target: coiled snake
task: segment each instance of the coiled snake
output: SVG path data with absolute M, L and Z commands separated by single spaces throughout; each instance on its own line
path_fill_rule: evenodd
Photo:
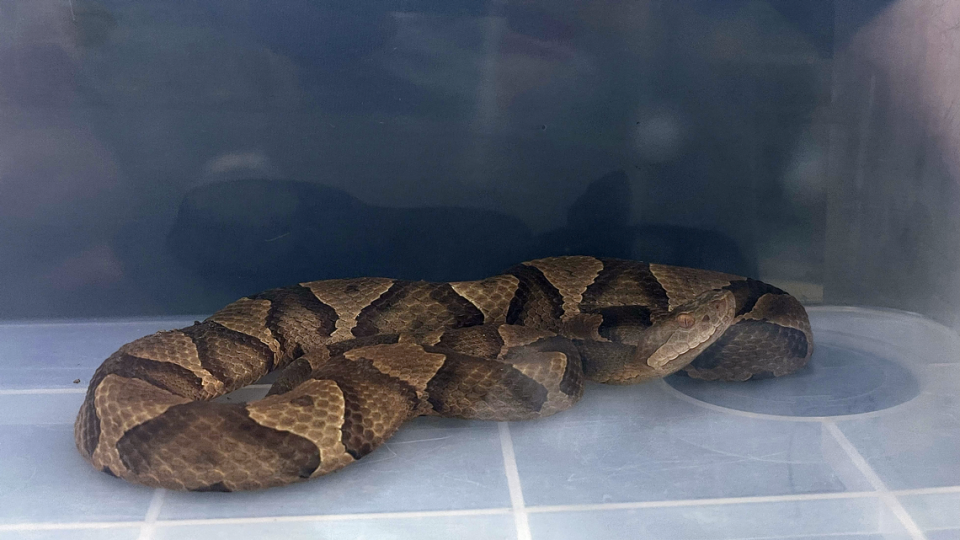
M 393 434 L 406 419 L 422 415 L 499 420 L 520 420 L 548 416 L 573 406 L 582 395 L 585 379 L 612 384 L 633 384 L 683 370 L 691 377 L 714 380 L 743 380 L 788 374 L 804 366 L 813 351 L 812 335 L 806 312 L 793 296 L 760 281 L 708 271 L 621 260 L 577 256 L 533 260 L 481 281 L 436 283 L 367 278 L 316 281 L 268 291 L 238 300 L 191 327 L 156 333 L 122 346 L 95 371 L 75 424 L 75 439 L 80 452 L 95 468 L 135 483 L 178 490 L 233 491 L 279 486 L 334 472 L 369 453 Z M 209 401 L 255 381 L 271 370 L 284 368 L 266 398 L 246 404 Z

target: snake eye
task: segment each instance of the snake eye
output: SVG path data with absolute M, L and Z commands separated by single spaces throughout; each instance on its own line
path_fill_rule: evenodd
M 677 323 L 683 328 L 689 328 L 693 326 L 695 322 L 695 320 L 693 316 L 687 313 L 684 313 L 677 316 Z

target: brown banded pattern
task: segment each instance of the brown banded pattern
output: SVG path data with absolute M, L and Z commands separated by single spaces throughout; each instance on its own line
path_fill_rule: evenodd
M 500 275 L 477 281 L 436 283 L 367 278 L 307 282 L 242 298 L 191 327 L 158 333 L 131 342 L 106 359 L 93 376 L 75 426 L 76 446 L 97 469 L 132 482 L 172 489 L 203 491 L 236 491 L 284 485 L 333 472 L 374 451 L 411 417 L 429 415 L 496 420 L 521 420 L 546 416 L 570 408 L 582 397 L 585 379 L 614 384 L 633 384 L 682 370 L 694 378 L 733 380 L 785 375 L 804 367 L 813 349 L 812 335 L 806 313 L 794 296 L 760 281 L 700 270 L 593 257 L 558 257 L 525 262 Z M 252 382 L 274 369 L 283 369 L 266 398 L 242 405 L 208 401 Z
M 561 320 L 566 321 L 580 313 L 580 306 L 583 294 L 594 281 L 604 266 L 601 260 L 591 257 L 579 257 L 575 256 L 561 259 L 553 258 L 535 260 L 523 264 L 539 269 L 542 274 L 556 289 L 560 295 L 562 303 L 562 312 Z
M 335 309 L 319 301 L 310 289 L 301 285 L 282 289 L 272 289 L 256 295 L 251 299 L 268 301 L 270 305 L 264 326 L 277 341 L 280 351 L 277 368 L 293 359 L 309 352 L 325 348 L 335 330 L 339 318 Z M 210 318 L 215 321 L 219 311 Z
M 501 275 L 479 281 L 457 282 L 450 283 L 451 288 L 459 295 L 478 308 L 483 315 L 485 324 L 494 324 L 506 322 L 507 310 L 519 284 L 519 280 L 513 275 Z

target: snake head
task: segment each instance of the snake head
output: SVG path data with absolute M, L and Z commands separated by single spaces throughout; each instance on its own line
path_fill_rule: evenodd
M 726 290 L 713 290 L 702 294 L 693 300 L 672 310 L 668 316 L 657 321 L 651 331 L 647 343 L 658 347 L 646 358 L 647 365 L 656 370 L 671 372 L 684 366 L 704 349 L 718 339 L 733 322 L 735 317 L 736 305 L 734 294 Z

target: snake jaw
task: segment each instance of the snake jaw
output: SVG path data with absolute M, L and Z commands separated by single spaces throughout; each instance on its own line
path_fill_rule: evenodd
M 675 309 L 670 318 L 660 323 L 669 336 L 665 341 L 647 360 L 648 365 L 657 370 L 663 370 L 670 365 L 682 367 L 681 359 L 690 359 L 715 341 L 734 322 L 736 302 L 733 294 L 726 290 L 715 290 L 704 294 L 692 301 Z

